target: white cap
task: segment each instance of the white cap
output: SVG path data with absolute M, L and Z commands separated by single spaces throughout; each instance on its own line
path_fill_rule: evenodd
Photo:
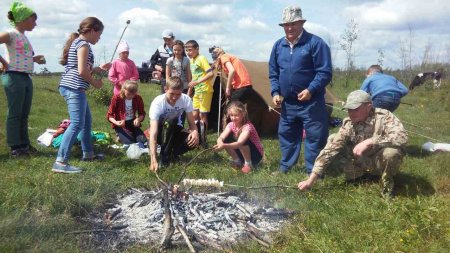
M 129 47 L 127 42 L 125 41 L 121 41 L 118 46 L 118 50 L 117 48 L 119 54 L 123 52 L 129 52 Z
M 174 36 L 173 32 L 171 30 L 167 29 L 163 31 L 162 34 L 162 38 L 173 38 Z

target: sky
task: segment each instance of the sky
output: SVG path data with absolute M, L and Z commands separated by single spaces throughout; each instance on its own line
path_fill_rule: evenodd
M 94 0 L 23 0 L 38 14 L 37 27 L 27 34 L 36 54 L 44 54 L 47 61 L 47 65 L 35 65 L 35 71 L 40 72 L 44 66 L 52 72 L 62 71 L 63 67 L 57 63 L 62 53 L 62 48 L 70 33 L 76 32 L 82 19 L 89 16 L 97 17 L 106 25 L 100 40 L 93 48 L 97 62 L 109 62 L 120 37 L 126 26 L 126 21 L 131 20 L 122 38 L 130 45 L 130 57 L 139 68 L 144 61 L 148 61 L 158 46 L 163 44 L 161 34 L 164 29 L 172 30 L 176 38 L 185 42 L 192 39 L 197 40 L 200 46 L 200 53 L 211 59 L 208 48 L 214 45 L 222 47 L 225 51 L 242 59 L 257 61 L 268 61 L 273 44 L 278 39 L 284 36 L 283 28 L 279 26 L 283 9 L 290 5 L 299 5 L 307 22 L 304 26 L 305 30 L 319 36 L 329 44 L 332 54 L 333 66 L 345 68 L 346 56 L 339 43 L 347 24 L 352 20 L 357 24 L 358 38 L 354 43 L 354 65 L 364 69 L 378 62 L 380 55 L 379 50 L 383 52 L 383 68 L 401 68 L 400 48 L 407 43 L 412 45 L 411 61 L 416 64 L 422 62 L 426 49 L 430 52 L 429 57 L 438 62 L 450 62 L 450 4 L 445 0 L 309 0 L 302 1 L 236 0 Z M 11 28 L 6 17 L 12 0 L 2 0 L 0 11 L 0 31 L 5 31 Z

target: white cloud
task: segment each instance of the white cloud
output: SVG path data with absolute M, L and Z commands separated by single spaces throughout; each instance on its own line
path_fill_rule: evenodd
M 268 31 L 270 30 L 268 26 L 264 23 L 258 20 L 256 20 L 252 17 L 242 17 L 238 22 L 238 28 L 248 30 L 250 30 L 255 31 L 253 30 L 262 31 Z
M 434 29 L 431 24 L 440 23 L 448 23 L 450 20 L 450 5 L 438 0 L 430 0 L 425 2 L 421 0 L 397 1 L 399 0 L 385 0 L 380 2 L 371 2 L 348 7 L 344 10 L 344 14 L 348 17 L 352 17 L 364 27 L 371 29 L 398 30 L 407 30 L 409 24 L 416 29 Z

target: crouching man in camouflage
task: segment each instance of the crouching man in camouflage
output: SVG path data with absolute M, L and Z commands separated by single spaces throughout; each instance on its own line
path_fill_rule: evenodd
M 399 170 L 404 155 L 402 150 L 407 141 L 407 134 L 402 124 L 396 116 L 390 112 L 384 109 L 373 108 L 370 95 L 362 90 L 352 91 L 348 96 L 347 101 L 344 107 L 348 110 L 348 118 L 344 119 L 343 124 L 337 134 L 331 134 L 325 147 L 316 158 L 312 172 L 307 180 L 300 182 L 297 187 L 301 190 L 306 190 L 312 187 L 315 182 L 324 172 L 330 165 L 333 160 L 338 157 L 344 165 L 344 171 L 346 179 L 350 181 L 361 177 L 365 175 L 380 175 L 383 185 L 382 194 L 385 196 L 392 196 L 394 184 L 393 178 Z

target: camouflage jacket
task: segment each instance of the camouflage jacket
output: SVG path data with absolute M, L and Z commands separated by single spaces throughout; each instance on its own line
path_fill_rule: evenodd
M 344 119 L 342 126 L 334 137 L 332 141 L 328 141 L 325 147 L 320 153 L 316 159 L 313 169 L 314 173 L 321 175 L 331 162 L 334 157 L 346 147 L 350 148 L 351 150 L 359 143 L 367 139 L 372 138 L 374 144 L 364 155 L 372 154 L 376 153 L 379 149 L 387 147 L 401 147 L 407 142 L 408 138 L 406 131 L 398 118 L 390 112 L 384 109 L 372 109 L 366 121 L 353 124 L 349 117 Z

